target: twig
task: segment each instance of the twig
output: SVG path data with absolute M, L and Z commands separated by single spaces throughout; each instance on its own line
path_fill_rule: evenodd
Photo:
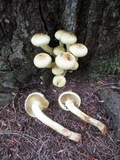
M 115 158 L 118 158 L 119 160 L 120 156 L 120 155 L 116 155 L 118 156 L 115 156 L 107 160 L 118 160 Z
M 110 136 L 107 132 L 107 134 L 108 136 L 113 143 L 114 141 Z
M 93 136 L 92 136 L 100 145 L 109 150 L 112 152 L 114 151 L 112 150 L 108 147 L 102 142 Z
M 14 94 L 16 93 L 13 93 L 14 97 L 12 104 L 13 110 L 14 108 L 14 112 L 15 122 L 16 120 L 16 110 L 15 105 L 15 101 L 17 97 L 18 93 Z
M 11 131 L 6 130 L 8 131 L 0 131 L 0 135 L 16 135 L 20 136 L 25 139 L 34 146 L 36 145 L 33 145 L 33 140 L 37 140 L 37 139 L 33 137 L 26 134 L 25 134 L 15 131 L 9 130 Z M 32 142 L 28 139 L 29 138 L 33 139 L 32 140 Z M 27 137 L 28 137 L 28 138 L 27 139 Z
M 112 86 L 111 85 L 111 89 L 120 90 L 120 87 Z
M 111 85 L 116 85 L 120 85 L 120 83 L 107 83 L 109 84 L 104 84 L 98 87 L 88 96 L 86 100 L 93 96 L 94 93 L 106 86 Z M 116 87 L 116 89 L 117 88 L 118 88 L 120 87 Z M 115 86 L 114 87 L 115 89 L 115 87 Z M 111 88 L 112 88 L 112 87 L 111 86 Z

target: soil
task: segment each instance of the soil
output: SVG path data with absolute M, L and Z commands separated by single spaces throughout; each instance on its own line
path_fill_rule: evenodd
M 1 106 L 0 111 L 0 154 L 1 160 L 120 160 L 120 140 L 115 136 L 115 132 L 113 126 L 113 122 L 110 116 L 106 114 L 106 111 L 102 102 L 99 98 L 97 91 L 105 87 L 111 87 L 113 86 L 120 87 L 120 82 L 118 77 L 110 76 L 108 74 L 107 78 L 103 78 L 93 82 L 89 82 L 87 77 L 79 71 L 74 71 L 76 72 L 66 74 L 67 82 L 66 86 L 62 88 L 58 88 L 52 85 L 46 88 L 39 82 L 37 78 L 33 76 L 30 81 L 24 84 L 21 89 L 18 93 L 13 93 L 14 97 L 14 103 L 3 106 Z M 81 133 L 82 138 L 82 142 L 77 143 L 66 138 L 40 122 L 38 119 L 30 117 L 25 111 L 24 106 L 24 102 L 27 96 L 34 91 L 43 93 L 50 103 L 49 107 L 44 113 L 49 117 L 55 121 L 59 123 L 65 127 L 75 132 Z M 81 96 L 82 103 L 80 107 L 82 111 L 91 116 L 99 120 L 104 123 L 107 127 L 107 135 L 103 136 L 97 128 L 83 121 L 71 113 L 72 112 L 62 110 L 59 106 L 57 100 L 60 94 L 64 91 L 69 91 L 67 90 L 71 90 Z

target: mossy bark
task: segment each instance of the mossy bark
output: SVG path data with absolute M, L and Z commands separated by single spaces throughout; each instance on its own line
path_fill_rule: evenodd
M 33 46 L 30 41 L 31 38 L 34 33 L 41 32 L 46 33 L 50 35 L 51 39 L 50 45 L 53 47 L 57 45 L 58 41 L 54 39 L 54 34 L 57 30 L 62 28 L 66 30 L 74 32 L 78 38 L 78 42 L 85 44 L 89 50 L 89 54 L 84 58 L 80 60 L 82 65 L 88 64 L 93 56 L 99 56 L 99 54 L 114 54 L 115 52 L 119 53 L 120 41 L 120 14 L 119 10 L 120 6 L 120 0 L 95 0 L 91 1 L 87 0 L 72 0 L 68 1 L 62 0 L 53 0 L 49 1 L 45 0 L 23 0 L 19 1 L 15 0 L 8 1 L 0 0 L 0 73 L 3 78 L 0 81 L 0 92 L 6 91 L 6 87 L 3 82 L 7 79 L 7 89 L 14 88 L 16 89 L 19 84 L 27 82 L 29 78 L 33 75 L 37 75 L 38 71 L 33 64 L 33 59 L 36 54 L 42 51 L 42 49 Z M 11 74 L 10 79 L 7 77 L 8 73 Z M 44 73 L 39 71 L 39 75 Z
M 113 121 L 113 125 L 115 129 L 115 133 L 118 138 L 120 139 L 120 96 L 117 92 L 112 90 L 113 89 L 102 89 L 99 93 L 100 99 L 105 101 L 103 102 L 105 103 L 103 103 L 107 113 L 109 117 L 111 117 Z

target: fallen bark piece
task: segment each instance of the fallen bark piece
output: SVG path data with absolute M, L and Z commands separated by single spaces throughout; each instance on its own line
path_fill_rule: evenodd
M 111 89 L 106 88 L 102 89 L 101 92 L 100 90 L 98 94 L 99 94 L 101 100 L 104 100 L 104 104 L 107 114 L 111 117 L 113 121 L 113 125 L 115 130 L 116 137 L 120 139 L 120 95 L 116 92 Z

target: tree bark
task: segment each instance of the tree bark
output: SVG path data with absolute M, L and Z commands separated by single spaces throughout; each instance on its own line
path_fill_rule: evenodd
M 0 0 L 0 64 L 0 77 L 1 75 L 0 84 L 0 92 L 4 92 L 8 89 L 18 91 L 20 84 L 24 83 L 33 75 L 44 74 L 40 71 L 33 65 L 33 59 L 36 54 L 42 51 L 42 49 L 33 46 L 30 41 L 30 40 L 34 33 L 40 32 L 47 33 L 51 38 L 50 46 L 55 47 L 59 42 L 54 38 L 54 34 L 57 30 L 62 28 L 68 31 L 74 32 L 78 38 L 78 42 L 85 44 L 89 48 L 89 53 L 86 57 L 81 59 L 81 63 L 85 64 L 89 63 L 91 59 L 94 55 L 99 57 L 99 54 L 106 54 L 108 55 L 116 53 L 119 54 L 120 40 L 120 14 L 119 10 L 120 6 L 120 0 L 92 0 L 94 1 L 86 0 L 50 0 L 52 1 L 44 0 L 23 0 L 19 1 L 15 0 Z
M 113 122 L 113 125 L 115 129 L 115 135 L 118 136 L 116 137 L 120 139 L 120 95 L 116 92 L 111 89 L 102 89 L 99 93 L 100 99 L 105 101 L 103 103 L 104 105 L 108 116 L 112 118 Z

